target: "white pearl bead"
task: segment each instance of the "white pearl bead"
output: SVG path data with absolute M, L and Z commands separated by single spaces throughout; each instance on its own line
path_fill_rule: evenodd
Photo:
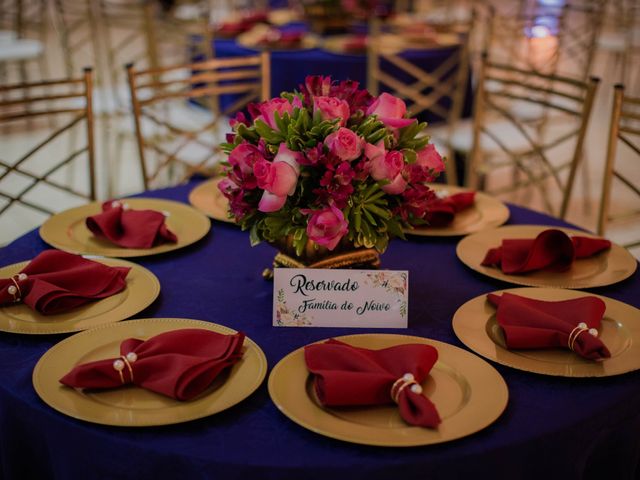
M 421 386 L 418 384 L 413 384 L 410 388 L 413 393 L 417 394 L 421 394 L 423 390 Z
M 126 354 L 126 358 L 130 363 L 134 363 L 138 358 L 136 353 L 134 352 L 130 352 Z
M 587 328 L 587 324 L 584 322 L 580 322 L 578 325 L 579 328 L 585 329 Z
M 13 285 L 12 285 L 8 287 L 8 293 L 11 295 L 15 295 L 17 292 L 17 288 Z
M 124 369 L 125 365 L 123 361 L 119 359 L 113 362 L 113 368 L 117 371 L 121 371 Z
M 114 201 L 111 204 L 111 206 L 112 208 L 116 208 L 120 206 L 121 205 L 119 201 Z
M 598 335 L 598 333 L 597 329 L 593 328 L 590 328 L 588 331 L 588 333 L 595 337 L 599 336 Z
M 123 210 L 128 211 L 130 208 L 130 206 L 126 203 L 124 204 L 123 205 Z
M 415 380 L 413 374 L 409 373 L 405 373 L 403 376 L 403 380 L 407 382 L 410 382 Z
M 165 217 L 169 217 L 170 216 L 170 212 L 169 211 L 163 210 L 162 213 Z
M 28 277 L 27 274 L 23 273 L 21 273 L 18 275 L 18 279 L 19 281 L 23 281 L 27 280 Z

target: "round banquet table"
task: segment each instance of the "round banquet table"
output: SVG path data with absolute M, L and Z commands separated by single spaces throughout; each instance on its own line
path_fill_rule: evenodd
M 271 97 L 279 97 L 281 92 L 299 90 L 299 86 L 303 84 L 307 75 L 316 75 L 329 76 L 336 80 L 353 80 L 359 82 L 361 88 L 367 88 L 367 58 L 365 53 L 334 53 L 320 48 L 298 49 L 271 51 Z M 432 73 L 457 51 L 458 45 L 428 49 L 406 50 L 399 55 L 427 72 Z M 258 51 L 242 46 L 233 39 L 216 39 L 214 48 L 218 58 L 254 55 Z M 382 61 L 381 66 L 382 70 L 408 84 L 412 84 L 418 80 L 386 61 Z M 462 116 L 467 117 L 470 113 L 472 101 L 471 82 L 467 82 Z M 424 111 L 418 114 L 419 120 L 431 123 L 439 123 L 447 120 L 432 112 Z M 225 94 L 220 101 L 222 108 L 230 106 L 237 97 Z M 442 98 L 439 104 L 447 111 L 451 106 L 448 100 Z M 456 74 L 457 68 L 449 67 L 447 76 Z M 381 91 L 390 91 L 385 85 L 381 85 Z M 422 92 L 427 95 L 429 91 Z
M 318 435 L 287 419 L 270 400 L 265 381 L 258 390 L 238 405 L 212 416 L 182 424 L 143 428 L 120 428 L 91 424 L 65 416 L 49 407 L 36 395 L 30 379 L 38 358 L 65 335 L 35 336 L 0 333 L 0 476 L 7 479 L 86 478 L 125 479 L 165 478 L 348 479 L 423 479 L 457 478 L 528 479 L 636 478 L 640 471 L 640 371 L 614 377 L 582 379 L 537 375 L 494 364 L 507 382 L 510 396 L 506 410 L 492 425 L 473 435 L 447 443 L 413 448 L 387 448 L 356 445 Z M 211 232 L 199 243 L 175 252 L 136 260 L 157 275 L 163 287 L 159 299 L 137 317 L 174 317 L 202 319 L 242 330 L 263 348 L 271 369 L 286 354 L 309 343 L 334 336 L 364 332 L 360 329 L 272 327 L 272 283 L 263 279 L 260 272 L 270 264 L 275 251 L 267 245 L 249 246 L 248 234 L 231 225 L 214 221 Z M 452 331 L 451 318 L 458 307 L 474 296 L 512 286 L 483 276 L 465 267 L 455 256 L 456 238 L 415 238 L 393 242 L 382 257 L 383 268 L 410 271 L 409 329 L 383 331 L 428 337 L 463 347 Z M 0 250 L 1 265 L 30 259 L 48 247 L 34 230 Z M 629 280 L 592 291 L 640 307 L 640 275 L 637 271 Z M 512 205 L 510 224 L 567 225 L 559 220 Z M 185 202 L 193 184 L 142 194 Z

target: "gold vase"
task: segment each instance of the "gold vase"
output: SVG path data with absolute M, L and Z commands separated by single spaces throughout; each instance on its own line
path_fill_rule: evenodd
M 297 268 L 360 268 L 365 269 L 380 268 L 380 255 L 377 250 L 370 248 L 356 248 L 344 237 L 334 250 L 330 250 L 309 239 L 300 255 L 296 254 L 292 236 L 287 236 L 272 245 L 279 250 L 274 259 L 274 267 Z

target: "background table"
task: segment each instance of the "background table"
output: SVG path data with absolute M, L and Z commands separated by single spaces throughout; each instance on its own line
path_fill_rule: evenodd
M 317 75 L 330 76 L 335 80 L 353 80 L 359 82 L 361 88 L 367 88 L 367 61 L 366 54 L 342 54 L 334 53 L 317 48 L 298 50 L 275 50 L 271 52 L 271 97 L 279 97 L 281 92 L 299 90 L 307 75 Z M 460 47 L 451 46 L 421 50 L 407 50 L 400 56 L 428 72 L 433 72 Z M 256 54 L 257 50 L 251 49 L 238 44 L 235 39 L 216 39 L 215 44 L 216 56 L 222 58 Z M 409 84 L 417 80 L 384 60 L 380 66 L 385 71 Z M 471 112 L 471 82 L 468 82 L 464 108 L 462 113 L 466 118 Z M 438 123 L 444 120 L 436 114 L 424 112 L 417 118 L 432 123 Z M 233 102 L 234 97 L 226 96 L 221 99 L 222 109 Z M 442 101 L 442 107 L 448 109 L 450 105 Z M 382 86 L 381 91 L 390 91 Z M 455 67 L 450 74 L 455 74 Z
M 511 396 L 505 412 L 493 425 L 471 436 L 445 444 L 403 449 L 360 446 L 326 438 L 302 428 L 281 414 L 268 397 L 266 382 L 244 402 L 217 415 L 179 425 L 147 428 L 121 428 L 96 425 L 69 418 L 51 409 L 38 398 L 31 384 L 31 372 L 41 355 L 64 336 L 25 336 L 1 333 L 0 346 L 0 473 L 6 479 L 86 478 L 131 479 L 162 478 L 325 479 L 417 479 L 462 478 L 523 479 L 560 478 L 564 480 L 590 478 L 625 479 L 636 478 L 640 454 L 640 371 L 610 378 L 574 379 L 536 375 L 496 365 L 508 384 Z M 269 266 L 275 251 L 266 245 L 250 248 L 248 234 L 231 225 L 214 222 L 212 230 L 200 243 L 173 253 L 140 259 L 139 263 L 157 274 L 163 288 L 158 300 L 138 317 L 178 317 L 208 320 L 242 330 L 264 349 L 270 368 L 293 349 L 321 339 L 364 331 L 360 329 L 278 328 L 271 327 L 272 283 L 262 279 L 261 271 Z M 423 336 L 462 346 L 453 333 L 450 320 L 458 307 L 475 296 L 511 285 L 484 277 L 465 267 L 455 256 L 456 238 L 412 238 L 409 242 L 394 241 L 382 258 L 384 268 L 410 270 L 409 329 L 394 332 Z M 48 246 L 33 231 L 0 250 L 0 265 L 31 259 Z M 640 307 L 640 273 L 624 282 L 592 291 Z M 511 223 L 567 225 L 560 221 L 521 208 L 511 207 Z M 144 195 L 186 201 L 193 184 Z

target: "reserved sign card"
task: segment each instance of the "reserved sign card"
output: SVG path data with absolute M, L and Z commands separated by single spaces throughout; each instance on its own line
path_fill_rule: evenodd
M 406 328 L 408 307 L 408 271 L 328 269 L 297 269 L 275 268 L 274 276 L 273 326 L 335 327 Z

